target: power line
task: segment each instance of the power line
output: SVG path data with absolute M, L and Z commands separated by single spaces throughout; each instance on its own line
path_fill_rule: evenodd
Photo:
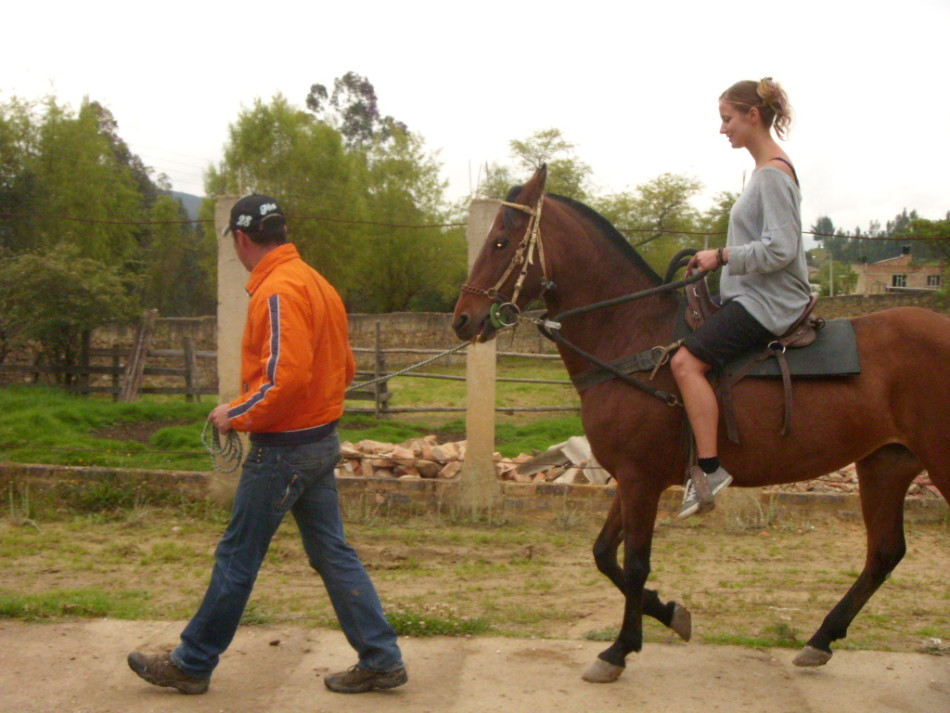
M 214 223 L 212 219 L 176 220 L 151 221 L 147 220 L 125 220 L 82 218 L 67 216 L 60 216 L 45 214 L 10 212 L 0 212 L 0 217 L 37 218 L 95 224 L 107 224 L 136 226 L 147 225 Z M 407 224 L 402 224 L 377 221 L 343 219 L 313 216 L 288 216 L 287 221 L 298 220 L 320 222 L 336 223 L 407 229 L 423 229 L 465 227 L 466 223 Z
M 0 212 L 0 217 L 35 218 L 72 222 L 139 226 L 144 225 L 189 224 L 214 223 L 212 219 L 176 220 L 154 221 L 81 218 L 69 216 L 15 212 Z M 431 229 L 464 227 L 468 224 L 464 222 L 421 224 L 405 224 L 382 221 L 348 219 L 303 215 L 298 216 L 287 216 L 287 221 L 307 221 L 407 229 Z M 852 240 L 879 241 L 905 241 L 934 242 L 950 240 L 950 236 L 929 236 L 909 235 L 887 236 L 855 236 L 831 234 L 803 230 L 803 234 L 823 238 L 834 238 Z M 639 228 L 618 228 L 623 233 L 653 233 L 659 235 L 717 236 L 725 235 L 724 231 L 697 231 Z

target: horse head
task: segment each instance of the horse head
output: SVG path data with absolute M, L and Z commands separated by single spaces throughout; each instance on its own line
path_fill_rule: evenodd
M 540 230 L 545 181 L 548 173 L 543 165 L 524 186 L 512 189 L 498 211 L 482 247 L 461 290 L 454 312 L 453 328 L 460 339 L 486 341 L 494 337 L 499 328 L 512 323 L 525 306 L 542 295 L 548 284 Z

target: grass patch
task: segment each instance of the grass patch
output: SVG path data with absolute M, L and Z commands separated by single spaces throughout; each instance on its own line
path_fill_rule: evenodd
M 386 617 L 398 636 L 469 636 L 487 633 L 492 628 L 486 619 L 460 616 L 453 610 L 447 607 L 434 607 L 421 614 L 413 611 L 403 610 L 387 612 Z
M 0 589 L 0 618 L 16 619 L 31 621 L 69 617 L 83 617 L 96 618 L 107 617 L 132 620 L 146 618 L 148 611 L 148 593 L 139 591 L 120 592 L 107 592 L 97 589 L 69 589 L 65 590 L 54 590 L 31 594 L 19 594 Z
M 785 622 L 779 622 L 764 626 L 760 636 L 756 636 L 729 634 L 722 633 L 703 636 L 703 643 L 744 646 L 754 648 L 798 648 L 804 645 L 798 638 L 798 633 Z
M 200 439 L 208 413 L 216 403 L 211 399 L 190 403 L 158 396 L 146 396 L 133 403 L 117 403 L 105 398 L 78 396 L 52 387 L 11 385 L 0 387 L 0 461 L 57 465 L 196 471 L 210 471 L 213 465 Z M 377 419 L 367 414 L 346 414 L 340 422 L 340 439 L 355 442 L 366 439 L 397 443 L 434 433 L 441 441 L 465 439 L 465 422 L 456 415 L 443 419 L 436 412 L 393 419 Z M 545 417 L 536 414 L 509 416 L 499 413 L 496 431 L 496 448 L 506 457 L 535 452 L 583 433 L 579 415 Z M 575 393 L 558 393 L 569 387 L 499 383 L 497 402 L 508 406 L 576 405 Z M 464 406 L 464 383 L 416 379 L 402 379 L 411 383 L 403 395 L 411 406 L 445 406 L 455 402 L 442 392 L 444 383 L 459 390 L 459 403 Z M 516 366 L 505 373 L 531 378 L 566 378 L 560 363 L 535 362 Z M 88 493 L 91 500 L 117 498 L 118 494 Z

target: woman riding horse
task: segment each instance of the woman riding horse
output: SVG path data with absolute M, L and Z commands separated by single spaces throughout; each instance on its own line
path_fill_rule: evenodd
M 779 138 L 785 137 L 790 119 L 790 108 L 785 92 L 769 77 L 758 82 L 741 80 L 720 96 L 719 110 L 722 121 L 720 133 L 725 134 L 733 148 L 746 148 L 755 161 L 755 172 L 731 210 L 725 248 L 698 251 L 686 268 L 712 271 L 721 267 L 720 294 L 724 306 L 687 337 L 670 362 L 695 439 L 699 466 L 705 475 L 710 496 L 702 500 L 692 477 L 688 482 L 679 518 L 713 509 L 712 497 L 732 482 L 732 477 L 719 463 L 717 441 L 719 409 L 714 391 L 705 375 L 713 366 L 720 370 L 732 359 L 783 334 L 796 321 L 809 302 L 810 291 L 805 253 L 802 239 L 799 184 L 791 161 L 772 136 L 772 127 Z

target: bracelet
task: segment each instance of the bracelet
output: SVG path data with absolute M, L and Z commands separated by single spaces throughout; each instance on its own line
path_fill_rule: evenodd
M 717 259 L 719 266 L 723 266 L 728 263 L 724 258 L 724 247 L 718 247 L 716 251 Z

